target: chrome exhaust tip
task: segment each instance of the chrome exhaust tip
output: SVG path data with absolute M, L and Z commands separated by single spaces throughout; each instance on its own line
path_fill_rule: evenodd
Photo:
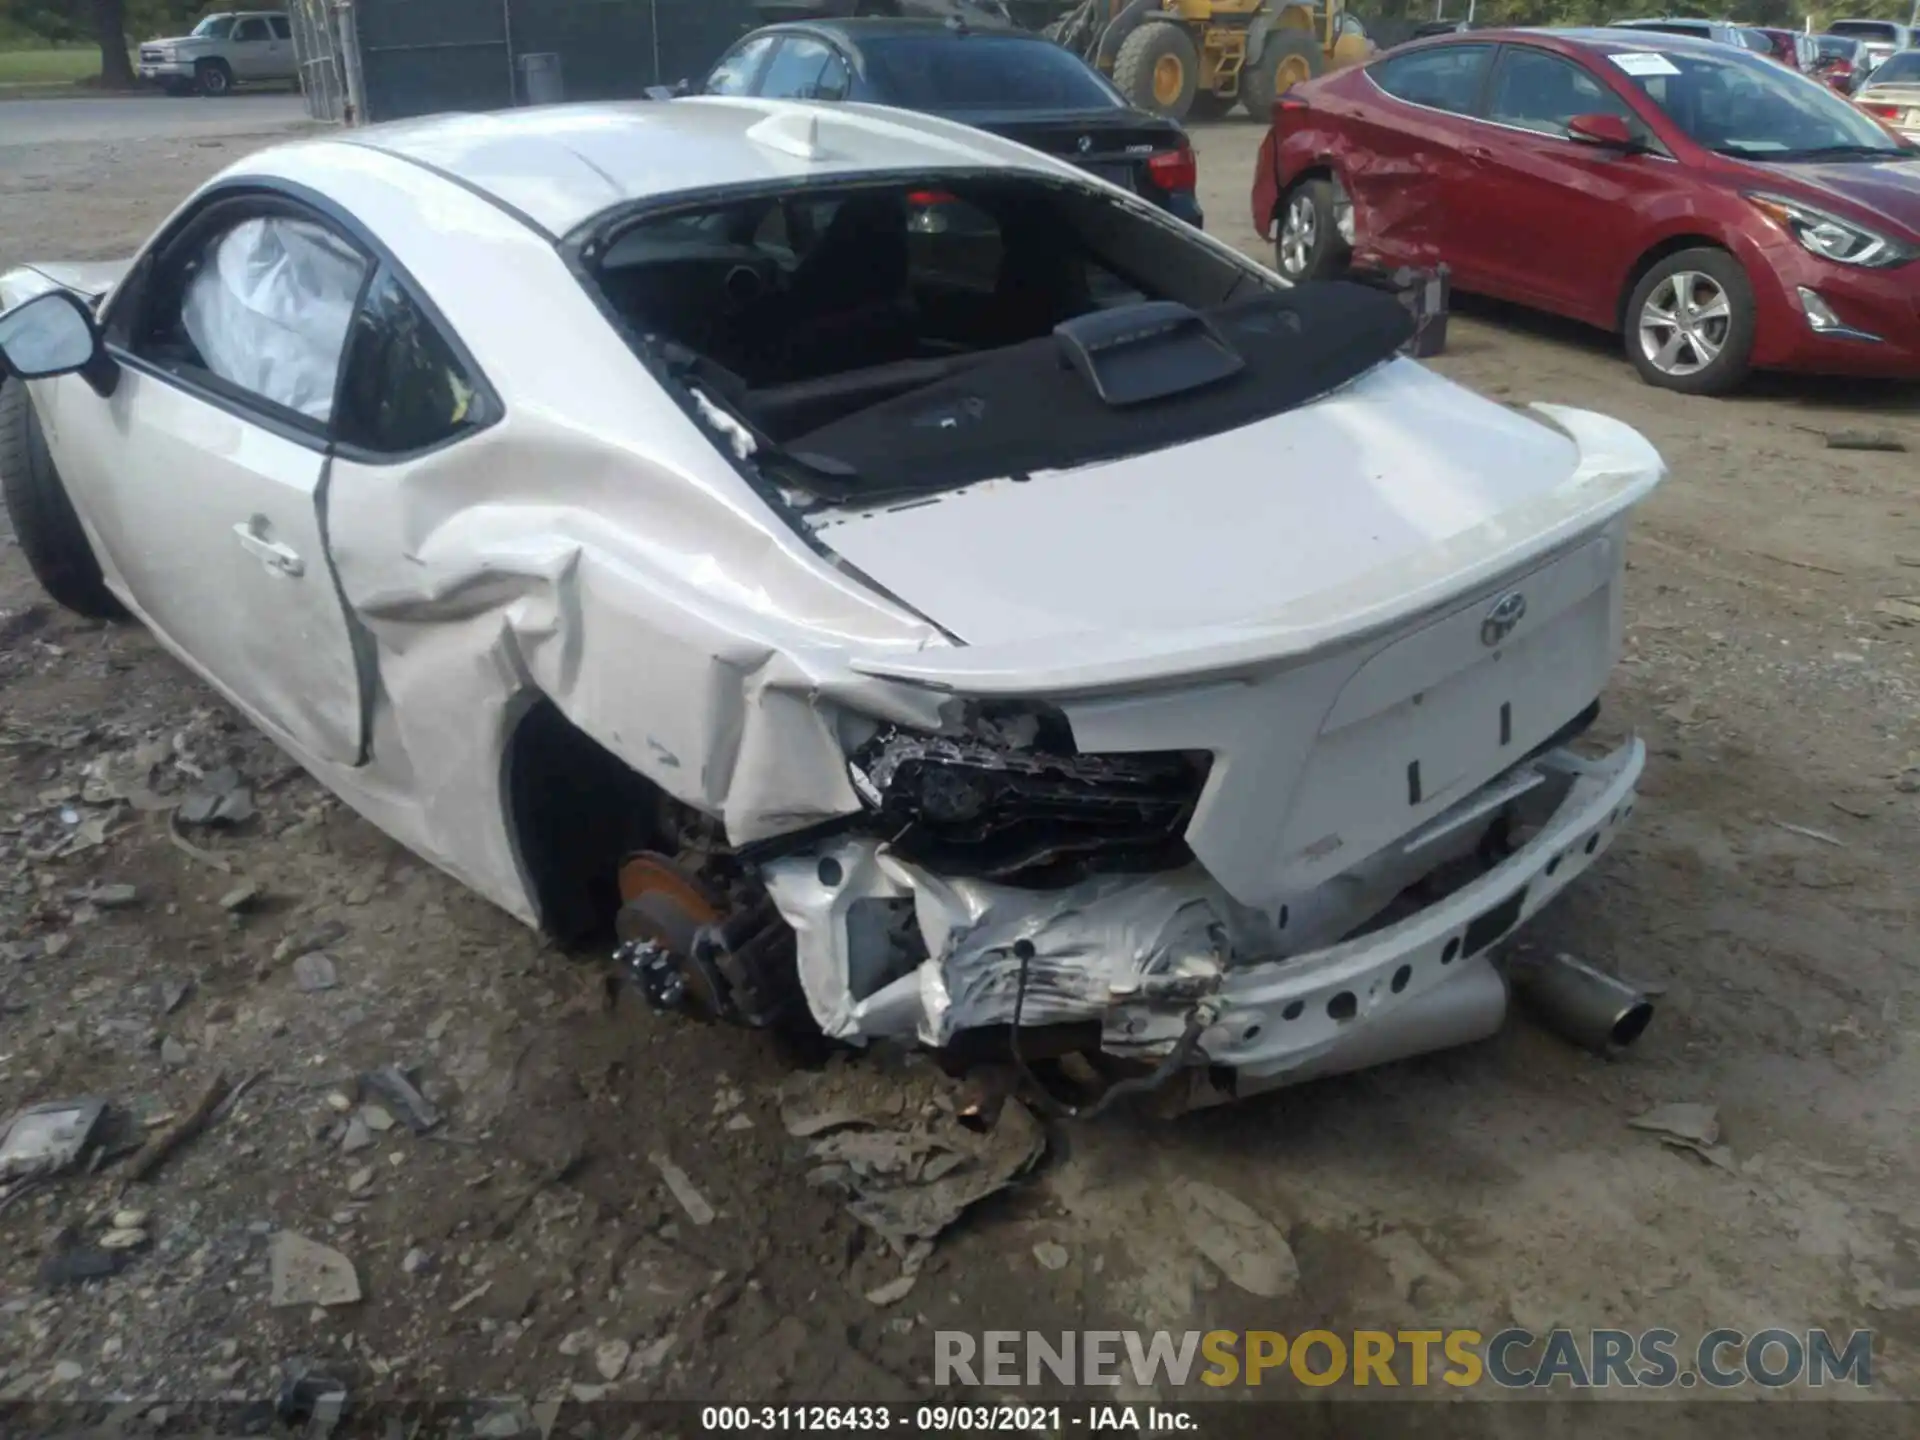
M 1510 963 L 1509 976 L 1516 997 L 1537 1020 L 1570 1041 L 1603 1056 L 1630 1047 L 1648 1027 L 1655 1011 L 1651 998 L 1633 986 L 1565 953 L 1517 958 Z

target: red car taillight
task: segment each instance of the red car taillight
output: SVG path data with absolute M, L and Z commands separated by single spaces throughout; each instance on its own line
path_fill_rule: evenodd
M 1163 190 L 1171 192 L 1194 191 L 1197 187 L 1198 171 L 1197 160 L 1193 150 L 1184 144 L 1177 149 L 1164 151 L 1152 155 L 1147 162 L 1147 171 L 1154 184 Z
M 1904 115 L 1905 107 L 1893 105 L 1874 103 L 1869 103 L 1861 106 L 1869 113 L 1879 119 L 1887 121 L 1896 121 L 1902 119 Z

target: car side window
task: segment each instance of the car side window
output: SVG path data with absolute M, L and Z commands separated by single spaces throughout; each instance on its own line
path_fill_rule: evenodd
M 1637 129 L 1640 123 L 1623 101 L 1584 68 L 1547 52 L 1514 46 L 1504 50 L 1495 76 L 1487 116 L 1489 120 L 1549 135 L 1568 136 L 1567 122 L 1575 116 L 1600 113 L 1616 115 Z
M 369 269 L 360 251 L 316 221 L 277 213 L 243 218 L 208 235 L 190 233 L 162 258 L 162 277 L 146 299 L 143 321 L 132 338 L 133 353 L 189 380 L 235 391 L 323 424 L 330 417 L 345 339 Z
M 1377 86 L 1389 95 L 1412 104 L 1459 114 L 1472 113 L 1494 48 L 1488 44 L 1441 45 L 1387 58 L 1370 66 L 1367 73 Z
M 346 349 L 345 372 L 333 421 L 335 439 L 342 445 L 380 455 L 400 455 L 432 447 L 484 426 L 494 418 L 490 399 L 447 338 L 390 268 L 381 268 L 354 318 Z
M 265 17 L 246 17 L 237 22 L 231 34 L 231 40 L 236 43 L 257 42 L 264 42 L 269 39 L 269 30 Z
M 750 94 L 753 80 L 774 41 L 769 35 L 749 38 L 721 60 L 709 75 L 704 85 L 704 93 L 719 96 L 744 96 Z
M 289 18 L 283 15 L 277 15 L 268 18 L 274 38 L 284 40 L 291 38 L 290 22 Z
M 817 98 L 818 87 L 833 56 L 829 47 L 822 42 L 801 36 L 789 36 L 781 39 L 776 50 L 761 79 L 758 89 L 759 95 L 766 98 L 805 99 Z

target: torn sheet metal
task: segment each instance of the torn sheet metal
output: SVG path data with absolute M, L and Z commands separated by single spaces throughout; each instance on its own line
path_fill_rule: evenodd
M 1052 892 L 940 879 L 890 857 L 881 841 L 844 839 L 763 867 L 769 892 L 800 938 L 799 965 L 809 1003 L 829 1034 L 849 1040 L 910 1036 L 942 1046 L 963 1030 L 1012 1023 L 1023 964 L 1027 974 L 1022 1025 L 1099 1020 L 1108 1053 L 1147 1060 L 1169 1053 L 1201 999 L 1216 1002 L 1220 1015 L 1201 1040 L 1206 1059 L 1259 1079 L 1301 1070 L 1342 1049 L 1366 1053 L 1359 1033 L 1374 1025 L 1421 1031 L 1411 1007 L 1434 1004 L 1433 1034 L 1474 1034 L 1506 1006 L 1503 986 L 1496 1004 L 1465 961 L 1532 915 L 1603 853 L 1617 831 L 1645 759 L 1637 740 L 1596 762 L 1554 751 L 1560 784 L 1527 843 L 1440 900 L 1359 938 L 1337 940 L 1383 907 L 1410 878 L 1471 850 L 1484 827 L 1456 826 L 1381 855 L 1369 875 L 1328 897 L 1298 896 L 1303 921 L 1297 930 L 1239 904 L 1200 867 L 1153 876 L 1102 876 Z M 911 905 L 926 957 L 899 954 L 891 968 L 862 953 L 849 915 L 875 901 Z M 1438 992 L 1468 980 L 1476 987 L 1468 1005 L 1438 1000 Z M 1529 785 L 1517 798 L 1538 801 L 1542 788 Z

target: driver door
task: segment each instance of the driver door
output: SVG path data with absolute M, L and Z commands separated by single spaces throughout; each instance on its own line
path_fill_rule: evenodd
M 248 81 L 261 79 L 269 71 L 271 36 L 265 16 L 248 16 L 236 20 L 224 51 L 229 61 L 231 71 L 237 80 Z
M 211 202 L 187 218 L 135 267 L 105 316 L 105 339 L 121 370 L 111 397 L 100 398 L 76 375 L 59 380 L 53 454 L 127 602 L 167 645 L 268 729 L 309 757 L 350 766 L 363 760 L 365 693 L 352 627 L 328 556 L 322 515 L 329 460 L 329 419 L 349 326 L 371 266 L 359 248 L 292 201 L 258 196 Z

